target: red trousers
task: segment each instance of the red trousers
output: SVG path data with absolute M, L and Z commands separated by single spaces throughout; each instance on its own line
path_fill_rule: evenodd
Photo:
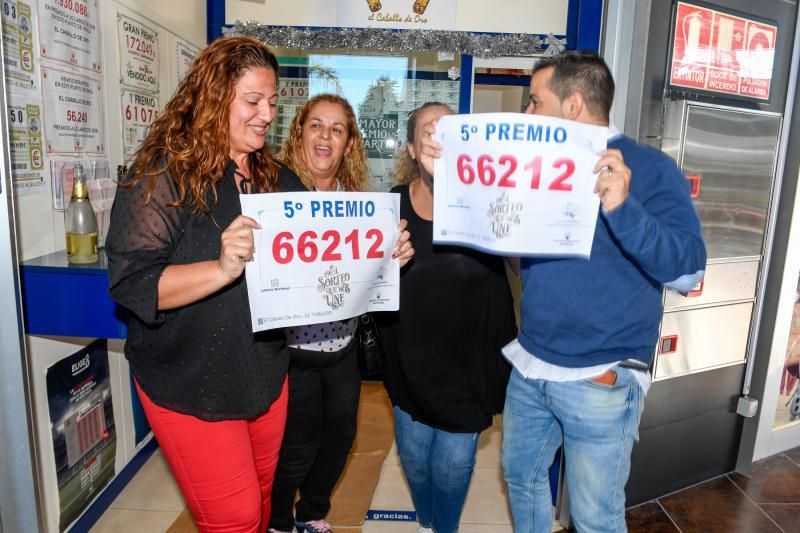
M 286 420 L 288 393 L 286 381 L 281 394 L 266 413 L 255 419 L 208 422 L 189 415 L 181 414 L 155 405 L 136 384 L 136 388 L 153 432 L 201 532 L 262 533 L 269 523 L 270 497 Z

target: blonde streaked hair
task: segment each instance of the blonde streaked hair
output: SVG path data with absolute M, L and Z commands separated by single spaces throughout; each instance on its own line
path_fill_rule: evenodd
M 370 189 L 371 183 L 362 136 L 357 124 L 355 114 L 348 101 L 338 95 L 330 94 L 320 94 L 310 99 L 299 109 L 292 122 L 289 135 L 284 142 L 280 151 L 276 158 L 297 173 L 304 185 L 310 190 L 314 190 L 314 179 L 302 160 L 302 129 L 312 108 L 318 103 L 325 102 L 339 105 L 343 110 L 347 118 L 347 126 L 348 136 L 352 143 L 349 150 L 345 154 L 335 176 L 344 191 L 366 191 Z
M 418 162 L 412 158 L 408 151 L 407 145 L 413 143 L 415 139 L 415 132 L 419 113 L 427 108 L 436 107 L 441 107 L 446 109 L 455 114 L 455 111 L 448 105 L 444 103 L 436 101 L 431 101 L 423 104 L 409 113 L 406 134 L 406 143 L 401 149 L 395 160 L 395 165 L 393 171 L 393 181 L 398 184 L 403 185 L 407 185 L 420 177 Z

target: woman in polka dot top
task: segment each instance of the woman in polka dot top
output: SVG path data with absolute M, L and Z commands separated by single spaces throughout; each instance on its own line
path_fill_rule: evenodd
M 360 372 L 357 361 L 355 336 L 358 317 L 342 321 L 287 328 L 286 333 L 291 355 L 288 418 L 272 495 L 271 532 L 291 532 L 295 526 L 298 531 L 313 533 L 331 532 L 331 527 L 324 519 L 330 508 L 330 496 L 343 469 L 356 432 L 356 418 L 360 389 Z M 320 191 L 367 191 L 370 183 L 363 141 L 351 105 L 337 95 L 323 94 L 312 98 L 299 109 L 278 158 L 297 173 L 308 189 Z M 414 253 L 406 231 L 402 231 L 396 250 L 402 267 Z M 300 493 L 293 516 L 292 509 L 298 489 Z

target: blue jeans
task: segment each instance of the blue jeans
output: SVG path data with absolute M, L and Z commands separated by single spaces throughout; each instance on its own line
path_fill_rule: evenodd
M 413 420 L 409 414 L 395 406 L 393 410 L 394 414 L 396 443 L 403 470 L 408 482 L 419 522 L 422 526 L 431 528 L 437 533 L 452 533 L 457 531 L 475 462 L 479 433 L 453 433 L 431 427 Z
M 517 370 L 513 371 L 508 385 L 504 414 L 502 462 L 516 533 L 550 533 L 552 525 L 552 503 L 548 473 L 558 447 L 563 443 L 566 479 L 573 525 L 580 532 L 626 532 L 624 487 L 630 471 L 630 458 L 633 445 L 638 438 L 638 426 L 644 403 L 644 393 L 630 369 L 615 367 L 617 382 L 610 387 L 589 381 L 557 382 L 525 379 Z

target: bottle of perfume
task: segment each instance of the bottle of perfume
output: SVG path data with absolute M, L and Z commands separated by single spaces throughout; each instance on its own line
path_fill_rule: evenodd
M 98 260 L 97 242 L 98 236 L 98 226 L 95 214 L 88 196 L 88 189 L 83 166 L 77 163 L 73 169 L 74 182 L 70 202 L 65 212 L 66 250 L 69 263 L 78 264 L 94 263 Z

